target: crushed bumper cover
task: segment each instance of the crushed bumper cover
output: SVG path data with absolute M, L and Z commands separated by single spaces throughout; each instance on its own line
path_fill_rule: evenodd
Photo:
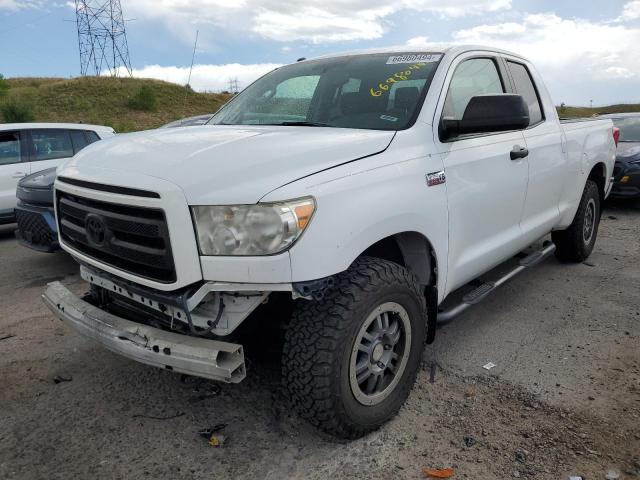
M 244 379 L 246 375 L 243 350 L 241 345 L 200 338 L 169 332 L 130 321 L 101 310 L 76 296 L 59 282 L 49 283 L 42 297 L 44 302 L 58 318 L 70 325 L 80 333 L 96 341 L 109 350 L 142 363 L 190 375 L 231 383 L 238 383 Z

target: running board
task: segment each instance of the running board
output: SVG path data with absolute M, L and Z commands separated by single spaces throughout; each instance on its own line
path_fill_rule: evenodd
M 500 286 L 512 279 L 525 270 L 538 264 L 552 254 L 556 248 L 554 244 L 548 241 L 543 244 L 543 248 L 526 256 L 519 261 L 518 266 L 497 280 L 484 283 L 465 295 L 462 299 L 462 302 L 448 310 L 439 312 L 437 316 L 437 325 L 443 325 L 450 322 L 469 308 L 485 299 L 491 293 Z

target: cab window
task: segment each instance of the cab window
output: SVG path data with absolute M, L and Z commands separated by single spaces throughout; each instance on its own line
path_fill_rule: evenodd
M 7 165 L 21 162 L 21 147 L 19 134 L 14 132 L 7 133 L 0 133 L 0 165 Z
M 468 104 L 472 97 L 479 95 L 504 93 L 505 91 L 497 66 L 494 60 L 489 58 L 474 58 L 465 61 L 457 67 L 450 83 L 446 98 L 442 116 L 454 120 L 461 120 Z
M 96 142 L 100 140 L 100 137 L 93 131 L 87 131 L 85 132 L 89 144 Z
M 63 130 L 50 129 L 46 130 L 31 130 L 32 148 L 32 161 L 39 161 L 73 157 L 74 153 L 71 138 L 68 130 Z
M 80 130 L 70 130 L 69 133 L 70 133 L 75 153 L 77 153 L 81 150 L 88 145 L 88 143 L 85 132 Z
M 530 125 L 535 125 L 539 123 L 543 120 L 543 116 L 542 109 L 539 97 L 529 72 L 525 65 L 507 60 L 507 63 L 515 84 L 516 93 L 522 96 L 529 108 L 530 121 Z

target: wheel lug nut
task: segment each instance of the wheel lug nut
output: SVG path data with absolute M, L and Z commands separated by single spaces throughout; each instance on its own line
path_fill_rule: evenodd
M 384 350 L 389 350 L 391 349 L 391 345 L 387 344 L 384 345 Z
M 385 368 L 385 366 L 383 362 L 379 361 L 377 364 L 378 367 L 381 368 Z

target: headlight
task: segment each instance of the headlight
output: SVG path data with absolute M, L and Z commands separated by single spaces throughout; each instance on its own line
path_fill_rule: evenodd
M 207 256 L 264 255 L 279 253 L 289 248 L 299 237 L 307 226 L 315 210 L 315 201 L 311 198 L 303 199 L 271 204 L 265 204 L 230 206 L 198 206 L 192 207 L 193 216 L 198 239 L 200 253 Z

